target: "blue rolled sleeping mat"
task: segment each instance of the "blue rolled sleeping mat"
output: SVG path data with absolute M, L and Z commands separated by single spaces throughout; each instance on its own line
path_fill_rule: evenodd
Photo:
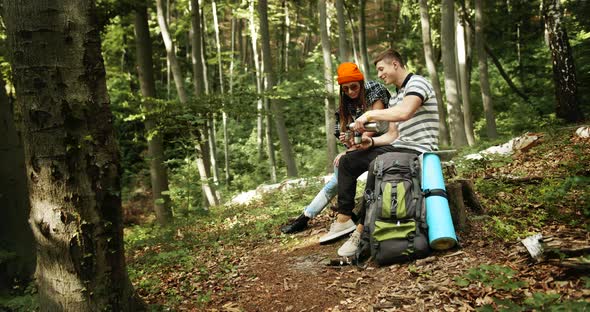
M 442 168 L 439 156 L 433 153 L 423 153 L 422 174 L 422 189 L 426 195 L 426 222 L 428 226 L 429 245 L 436 250 L 445 250 L 456 246 L 457 240 L 450 212 L 444 180 L 442 173 Z

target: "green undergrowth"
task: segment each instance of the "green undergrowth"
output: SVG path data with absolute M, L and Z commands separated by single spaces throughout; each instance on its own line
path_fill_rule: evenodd
M 213 300 L 216 294 L 231 292 L 234 286 L 232 282 L 240 261 L 240 256 L 250 251 L 257 246 L 274 241 L 279 245 L 289 244 L 293 237 L 282 235 L 278 229 L 282 223 L 300 213 L 302 207 L 311 201 L 312 197 L 320 189 L 321 185 L 313 182 L 310 186 L 268 193 L 248 204 L 241 205 L 235 204 L 215 207 L 207 211 L 197 210 L 176 215 L 173 223 L 166 226 L 150 225 L 138 225 L 126 229 L 125 236 L 129 275 L 137 290 L 151 304 L 154 310 L 176 307 L 186 298 L 197 298 L 195 302 L 203 304 Z
M 473 179 L 477 193 L 486 212 L 484 216 L 474 216 L 484 220 L 484 227 L 491 238 L 499 238 L 504 241 L 513 241 L 531 234 L 540 232 L 543 227 L 552 224 L 559 224 L 590 229 L 590 145 L 587 140 L 577 140 L 572 136 L 575 129 L 568 128 L 564 129 L 549 129 L 541 133 L 538 144 L 522 154 L 504 156 L 488 155 L 478 160 L 467 160 L 459 158 L 457 168 L 460 176 Z
M 569 298 L 568 295 L 549 292 L 530 292 L 528 282 L 518 277 L 518 272 L 509 267 L 495 264 L 484 264 L 470 269 L 465 273 L 454 278 L 455 285 L 459 287 L 461 292 L 467 292 L 484 287 L 491 289 L 491 295 L 482 301 L 484 303 L 475 310 L 480 311 L 590 311 L 590 302 Z M 590 289 L 590 278 L 586 277 L 582 277 L 578 282 L 580 289 Z M 555 284 L 564 283 L 569 283 L 566 281 L 554 281 Z
M 15 286 L 9 291 L 0 293 L 0 311 L 38 311 L 39 307 L 37 296 L 37 291 L 36 287 L 33 282 L 25 286 Z

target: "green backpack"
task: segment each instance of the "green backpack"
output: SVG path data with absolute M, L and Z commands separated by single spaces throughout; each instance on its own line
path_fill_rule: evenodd
M 375 161 L 374 171 L 375 177 L 375 185 L 374 190 L 367 190 L 365 196 L 365 204 L 367 208 L 364 226 L 364 231 L 361 237 L 361 243 L 357 252 L 357 258 L 369 251 L 372 258 L 378 265 L 386 265 L 403 262 L 426 257 L 430 252 L 428 241 L 424 195 L 421 189 L 420 182 L 421 173 L 419 156 L 411 153 L 395 152 L 390 152 L 378 156 Z

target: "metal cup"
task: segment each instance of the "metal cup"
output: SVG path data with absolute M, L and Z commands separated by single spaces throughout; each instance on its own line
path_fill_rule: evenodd
M 355 132 L 354 135 L 354 144 L 360 144 L 362 141 L 362 134 L 359 132 Z

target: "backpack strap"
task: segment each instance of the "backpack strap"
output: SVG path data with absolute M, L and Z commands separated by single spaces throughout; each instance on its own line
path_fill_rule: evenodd
M 375 189 L 373 194 L 373 198 L 376 200 L 380 195 L 381 197 L 381 185 L 383 178 L 384 170 L 384 162 L 382 158 L 378 157 L 376 160 L 374 171 L 375 179 Z
M 446 190 L 442 189 L 426 189 L 428 190 L 424 190 L 424 197 L 426 198 L 432 196 L 440 196 L 446 198 L 444 199 L 448 199 L 448 196 Z

